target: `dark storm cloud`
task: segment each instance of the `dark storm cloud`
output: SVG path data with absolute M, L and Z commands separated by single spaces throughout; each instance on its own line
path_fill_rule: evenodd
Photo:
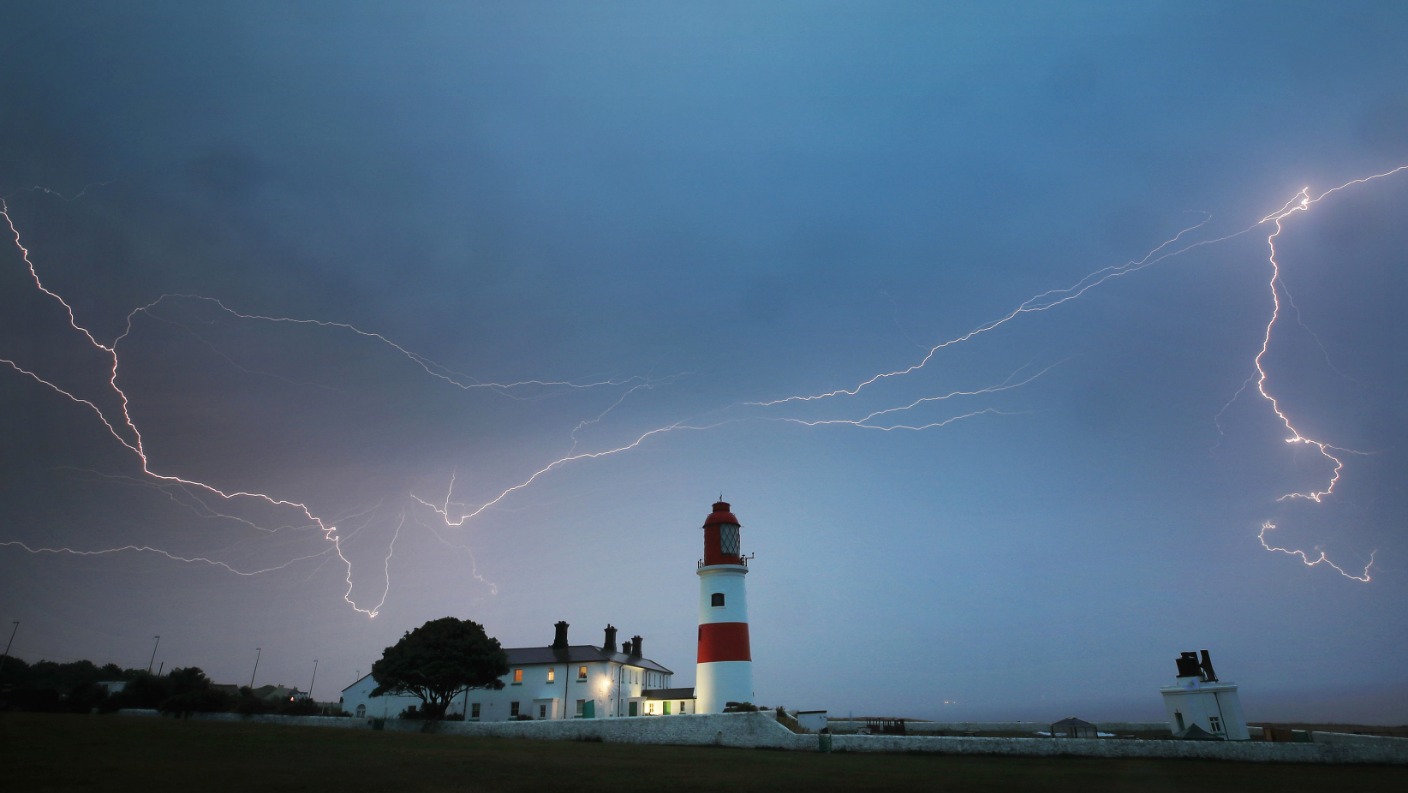
M 346 536 L 356 604 L 387 603 L 371 624 L 344 603 L 346 568 L 329 553 L 253 579 L 137 554 L 59 559 L 0 549 L 0 590 L 31 641 L 16 653 L 132 661 L 158 631 L 179 659 L 231 680 L 248 646 L 264 646 L 272 675 L 337 655 L 345 679 L 406 628 L 450 611 L 482 621 L 509 644 L 535 642 L 553 620 L 637 622 L 688 683 L 698 513 L 724 488 L 760 557 L 754 573 L 760 690 L 781 701 L 938 715 L 943 699 L 962 701 L 965 717 L 1057 715 L 1096 694 L 1080 678 L 1095 653 L 1126 714 L 1153 715 L 1173 651 L 1213 644 L 1228 676 L 1243 679 L 1249 712 L 1282 707 L 1292 689 L 1349 674 L 1401 692 L 1390 661 L 1403 655 L 1399 537 L 1403 373 L 1398 315 L 1403 178 L 1348 191 L 1287 222 L 1285 283 L 1299 308 L 1270 359 L 1298 422 L 1368 454 L 1348 459 L 1343 502 L 1276 504 L 1276 496 L 1324 476 L 1323 460 L 1287 452 L 1267 406 L 1243 391 L 1270 307 L 1264 230 L 1190 252 L 948 350 L 916 375 L 881 382 L 860 396 L 756 415 L 736 403 L 848 387 L 1009 312 L 1028 298 L 1138 257 L 1211 213 L 1199 240 L 1243 230 L 1310 184 L 1320 190 L 1401 162 L 1402 12 L 1382 4 L 800 4 L 58 3 L 7 9 L 0 50 L 0 191 L 42 274 L 104 342 L 124 332 L 129 312 L 166 294 L 207 295 L 242 313 L 352 323 L 453 369 L 462 389 L 430 375 L 392 346 L 344 328 L 241 319 L 204 300 L 170 298 L 133 320 L 120 376 L 158 468 L 303 500 Z M 82 408 L 5 370 L 3 540 L 90 548 L 157 544 L 254 570 L 328 548 L 300 513 L 151 487 L 134 459 Z M 3 355 L 117 410 L 101 354 L 84 346 L 7 245 L 1 261 Z M 958 397 L 905 414 L 919 424 L 986 407 L 1001 411 L 921 433 L 797 426 L 762 418 L 855 418 L 922 397 L 1017 380 L 1050 368 L 1030 385 L 981 400 Z M 1376 547 L 1383 573 L 1365 588 L 1257 546 L 1256 527 L 1272 517 L 1287 540 L 1361 564 Z M 652 428 L 746 418 L 715 430 L 660 433 L 629 453 L 556 466 L 463 526 L 448 526 L 418 500 L 476 508 L 567 455 L 624 447 Z M 873 670 L 833 654 L 835 631 L 941 670 L 919 686 L 901 669 L 870 686 Z M 612 379 L 616 386 L 477 388 L 482 383 Z M 828 668 L 800 681 L 781 671 L 819 657 Z

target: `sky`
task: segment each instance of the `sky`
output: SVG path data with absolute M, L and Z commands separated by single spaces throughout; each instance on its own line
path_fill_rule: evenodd
M 720 495 L 742 520 L 757 704 L 951 720 L 1158 720 L 1179 652 L 1206 648 L 1253 720 L 1408 721 L 1408 537 L 1408 388 L 1405 254 L 1408 202 L 1407 6 L 1388 2 L 511 3 L 473 2 L 60 2 L 9 4 L 0 40 L 0 618 L 18 658 L 203 668 L 216 682 L 291 684 L 331 701 L 406 631 L 444 615 L 476 620 L 507 647 L 547 645 L 563 619 L 575 644 L 600 644 L 608 622 L 692 685 L 701 524 Z

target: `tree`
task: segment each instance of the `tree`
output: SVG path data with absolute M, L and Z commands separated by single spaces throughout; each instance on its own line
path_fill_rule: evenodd
M 440 720 L 456 694 L 470 688 L 499 689 L 503 684 L 498 678 L 508 673 L 507 657 L 496 638 L 488 637 L 482 626 L 472 621 L 447 617 L 428 622 L 403 636 L 395 645 L 385 649 L 383 657 L 372 664 L 372 675 L 377 684 L 371 695 L 409 694 L 421 699 L 427 719 Z
M 233 698 L 218 689 L 213 688 L 212 683 L 199 667 L 176 668 L 165 678 L 164 682 L 169 695 L 159 704 L 160 712 L 176 714 L 183 717 L 192 712 L 213 712 L 226 710 L 233 705 Z

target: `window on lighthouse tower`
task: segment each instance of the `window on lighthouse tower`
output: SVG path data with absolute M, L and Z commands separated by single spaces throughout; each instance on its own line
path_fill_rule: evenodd
M 721 552 L 726 555 L 738 555 L 740 542 L 739 537 L 739 526 L 725 524 L 720 527 L 721 529 L 720 539 L 721 543 Z
M 721 607 L 725 606 L 725 594 L 716 592 L 711 594 L 711 607 Z

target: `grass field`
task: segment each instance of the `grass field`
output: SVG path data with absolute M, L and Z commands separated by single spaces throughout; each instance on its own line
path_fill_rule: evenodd
M 0 713 L 0 791 L 138 790 L 161 791 L 535 791 L 558 789 L 573 791 L 792 791 L 922 790 L 931 791 L 1184 791 L 1204 793 L 1223 791 L 1401 791 L 1408 788 L 1408 769 L 1401 767 L 1226 763 L 1213 761 L 966 757 L 926 755 L 821 754 L 718 748 L 641 746 L 601 743 L 536 741 L 221 722 L 179 721 L 171 718 L 21 714 Z

